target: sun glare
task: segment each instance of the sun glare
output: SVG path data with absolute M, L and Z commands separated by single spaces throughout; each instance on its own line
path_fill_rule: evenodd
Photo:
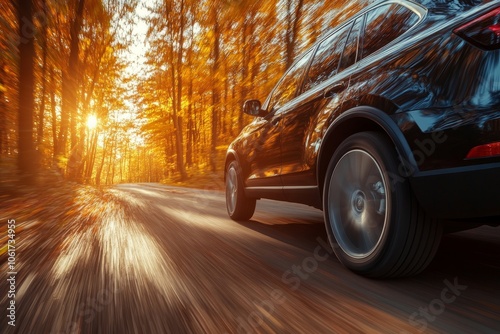
M 87 121 L 86 124 L 89 129 L 93 129 L 96 128 L 98 121 L 96 116 L 94 115 L 90 115 L 87 117 Z

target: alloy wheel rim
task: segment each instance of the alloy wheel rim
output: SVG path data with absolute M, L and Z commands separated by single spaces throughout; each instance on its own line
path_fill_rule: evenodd
M 226 184 L 226 200 L 229 212 L 233 214 L 236 206 L 237 194 L 237 176 L 236 172 L 234 168 L 230 168 L 227 175 Z
M 377 248 L 385 234 L 388 218 L 388 204 L 390 200 L 386 191 L 386 180 L 378 162 L 367 151 L 356 149 L 348 152 L 341 157 L 336 165 L 331 178 L 328 193 L 328 211 L 330 224 L 337 242 L 341 249 L 352 258 L 362 259 L 371 255 Z

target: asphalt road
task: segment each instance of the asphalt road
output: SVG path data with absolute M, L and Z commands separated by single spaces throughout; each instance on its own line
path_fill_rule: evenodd
M 444 238 L 436 257 L 428 269 L 417 277 L 393 280 L 372 280 L 357 276 L 344 268 L 331 252 L 323 225 L 322 212 L 305 206 L 264 200 L 258 202 L 256 213 L 250 222 L 235 223 L 226 216 L 223 192 L 169 187 L 153 184 L 119 185 L 109 192 L 110 203 L 87 203 L 73 229 L 61 234 L 54 234 L 45 241 L 57 249 L 53 256 L 45 258 L 34 250 L 25 251 L 22 261 L 22 278 L 17 284 L 16 327 L 8 326 L 4 314 L 0 321 L 2 333 L 259 333 L 500 333 L 500 228 L 486 227 L 448 235 Z

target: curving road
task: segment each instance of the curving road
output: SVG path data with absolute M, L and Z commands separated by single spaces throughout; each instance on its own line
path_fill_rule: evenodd
M 500 333 L 500 228 L 486 227 L 445 236 L 434 262 L 424 273 L 414 278 L 382 281 L 365 279 L 347 271 L 331 253 L 323 225 L 322 212 L 305 206 L 264 200 L 258 202 L 256 214 L 250 222 L 235 223 L 226 216 L 223 192 L 171 187 L 154 184 L 130 184 L 118 186 L 108 192 L 108 203 L 87 203 L 81 212 L 77 227 L 60 234 L 53 234 L 45 241 L 54 246 L 54 255 L 46 258 L 32 250 L 23 256 L 22 281 L 18 281 L 16 327 L 8 326 L 4 315 L 0 321 L 2 333 L 320 333 Z

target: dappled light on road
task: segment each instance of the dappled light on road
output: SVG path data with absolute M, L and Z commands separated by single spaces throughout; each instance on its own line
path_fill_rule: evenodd
M 102 250 L 103 262 L 102 261 L 103 270 L 108 270 L 113 280 L 118 281 L 118 285 L 122 287 L 130 282 L 134 282 L 140 289 L 146 289 L 152 286 L 165 298 L 168 300 L 175 287 L 171 286 L 174 282 L 174 275 L 171 261 L 156 239 L 145 230 L 143 226 L 126 217 L 124 211 L 121 207 L 118 211 L 110 211 L 102 215 L 98 230 L 97 237 Z
M 81 232 L 75 235 L 69 237 L 62 243 L 66 248 L 55 263 L 51 273 L 55 279 L 63 279 L 73 271 L 75 266 L 79 263 L 87 263 L 91 258 L 93 247 L 93 234 L 91 230 L 86 230 L 85 232 Z

